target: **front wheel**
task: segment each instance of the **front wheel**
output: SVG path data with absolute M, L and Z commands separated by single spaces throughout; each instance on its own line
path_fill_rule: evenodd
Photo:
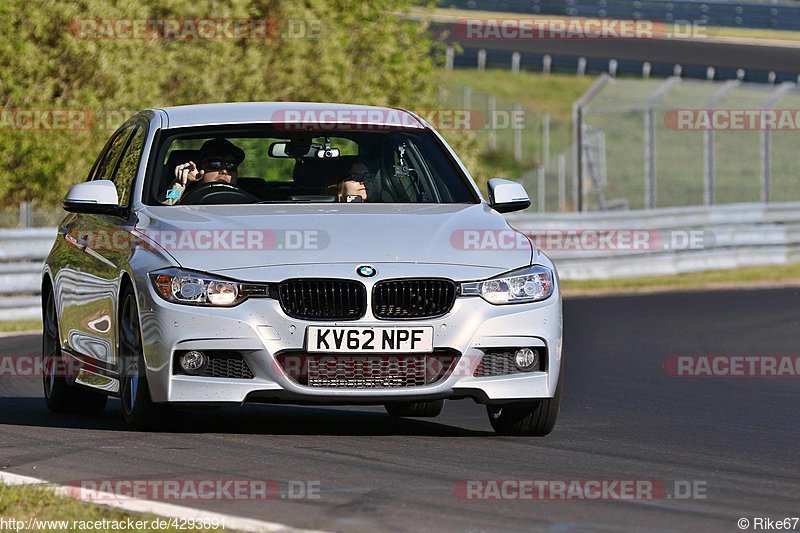
M 99 414 L 106 408 L 107 396 L 74 386 L 69 385 L 67 381 L 67 369 L 61 349 L 58 322 L 53 292 L 51 288 L 44 296 L 43 317 L 42 353 L 43 360 L 42 372 L 44 396 L 47 407 L 52 413 L 66 413 L 73 412 L 89 414 Z
M 129 288 L 124 292 L 121 301 L 119 328 L 120 392 L 123 414 L 125 422 L 130 429 L 139 430 L 152 429 L 159 420 L 159 406 L 152 402 L 146 376 L 140 328 L 138 309 L 133 291 Z
M 559 413 L 562 391 L 563 375 L 564 371 L 563 366 L 560 370 L 555 394 L 553 398 L 542 399 L 529 402 L 510 404 L 498 406 L 487 405 L 487 413 L 491 424 L 497 435 L 512 436 L 544 436 L 549 434 L 554 427 Z

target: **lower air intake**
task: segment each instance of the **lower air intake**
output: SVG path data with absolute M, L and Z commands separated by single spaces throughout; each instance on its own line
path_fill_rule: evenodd
M 277 357 L 279 365 L 289 377 L 302 385 L 318 388 L 337 388 L 360 389 L 385 388 L 406 388 L 433 384 L 450 373 L 459 356 L 451 354 L 376 355 L 324 355 L 296 354 L 282 354 Z

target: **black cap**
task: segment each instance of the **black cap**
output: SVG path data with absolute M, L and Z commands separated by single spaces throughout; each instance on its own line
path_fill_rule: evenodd
M 205 142 L 200 149 L 199 154 L 199 159 L 202 160 L 206 159 L 212 156 L 230 155 L 235 159 L 237 164 L 240 164 L 245 158 L 245 152 L 241 149 L 226 139 L 222 138 L 215 138 Z

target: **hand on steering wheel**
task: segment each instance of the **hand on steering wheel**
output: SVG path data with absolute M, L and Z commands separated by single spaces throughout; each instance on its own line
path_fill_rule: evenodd
M 245 191 L 227 183 L 212 182 L 202 184 L 184 194 L 177 204 L 186 205 L 237 204 L 256 203 L 260 201 L 258 198 Z

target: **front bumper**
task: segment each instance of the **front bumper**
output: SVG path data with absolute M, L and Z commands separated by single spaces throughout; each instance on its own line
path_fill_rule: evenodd
M 362 320 L 339 322 L 303 321 L 286 316 L 275 299 L 251 299 L 233 308 L 206 308 L 169 303 L 158 297 L 149 283 L 138 287 L 145 360 L 152 399 L 156 402 L 187 403 L 240 403 L 248 401 L 268 401 L 300 403 L 357 404 L 422 399 L 471 397 L 481 403 L 511 401 L 554 397 L 561 365 L 562 347 L 562 306 L 558 286 L 549 299 L 538 303 L 495 306 L 478 297 L 458 298 L 449 314 L 435 319 L 404 321 L 377 320 L 369 313 Z M 309 325 L 350 326 L 434 326 L 434 349 L 449 350 L 460 354 L 458 362 L 447 376 L 432 384 L 409 387 L 385 388 L 321 388 L 302 385 L 287 375 L 276 360 L 276 354 L 304 350 L 306 329 Z M 178 350 L 234 350 L 241 353 L 255 376 L 251 380 L 178 375 L 174 372 L 173 355 Z M 473 374 L 487 348 L 546 348 L 547 358 L 542 371 L 476 378 Z

